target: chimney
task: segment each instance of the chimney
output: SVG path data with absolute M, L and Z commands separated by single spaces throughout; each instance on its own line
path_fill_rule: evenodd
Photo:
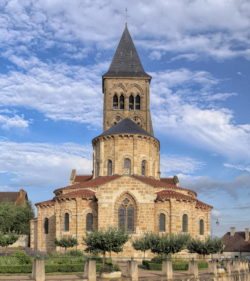
M 249 239 L 249 228 L 245 228 L 245 241 L 247 241 L 248 243 Z
M 76 173 L 76 169 L 72 169 L 70 177 L 70 183 L 73 184 L 75 179 Z
M 234 236 L 235 234 L 236 227 L 235 229 L 235 227 L 231 227 L 230 230 L 230 236 Z

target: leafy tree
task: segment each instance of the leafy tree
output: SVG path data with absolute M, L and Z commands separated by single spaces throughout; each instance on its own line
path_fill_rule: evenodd
M 204 256 L 205 258 L 205 255 L 216 254 L 214 253 L 219 253 L 223 252 L 223 249 L 224 247 L 222 239 L 208 237 L 207 239 L 203 241 L 198 239 L 191 239 L 188 244 L 187 247 L 188 251 L 192 253 L 196 253 Z
M 63 247 L 66 253 L 67 248 L 70 248 L 78 245 L 78 242 L 76 238 L 70 237 L 64 237 L 58 240 L 56 237 L 55 241 L 55 245 L 61 247 L 62 249 Z
M 185 248 L 189 240 L 189 235 L 183 234 L 178 235 L 170 234 L 166 234 L 168 235 L 158 236 L 160 235 L 155 235 L 151 241 L 151 251 L 158 254 L 162 256 L 162 258 L 171 256 L 171 254 L 174 254 L 179 252 Z
M 6 234 L 0 233 L 0 245 L 1 247 L 5 247 L 7 251 L 7 247 L 10 245 L 14 244 L 18 239 L 18 235 L 12 233 L 8 234 Z
M 10 202 L 2 202 L 4 203 L 0 203 L 0 232 L 5 233 L 16 232 L 14 233 L 21 234 L 29 234 L 29 230 L 30 230 L 29 224 L 31 219 L 34 218 L 34 212 L 31 203 L 29 202 L 23 205 L 15 205 L 14 203 Z
M 120 253 L 123 249 L 123 245 L 127 242 L 129 238 L 128 234 L 121 230 L 120 230 L 113 228 L 108 228 L 110 229 L 97 231 L 91 233 L 87 233 L 83 240 L 84 240 L 84 244 L 87 246 L 85 250 L 87 252 L 94 253 L 92 254 L 102 253 L 103 257 L 103 264 L 107 263 L 106 262 L 106 252 L 110 253 L 110 258 L 111 256 L 111 252 Z
M 147 233 L 142 236 L 142 237 L 135 239 L 132 243 L 133 248 L 136 250 L 141 251 L 144 253 L 144 258 L 145 260 L 145 255 L 146 251 L 151 249 L 152 241 L 154 241 L 154 234 L 148 233 Z

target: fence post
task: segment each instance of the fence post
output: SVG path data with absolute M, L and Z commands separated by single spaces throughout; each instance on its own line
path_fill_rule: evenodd
M 87 275 L 88 281 L 96 281 L 96 261 L 94 260 L 89 260 L 87 263 Z
M 209 264 L 209 269 L 210 273 L 214 274 L 214 276 L 217 276 L 218 272 L 217 267 L 217 262 L 213 261 L 212 260 Z
M 162 271 L 167 280 L 172 280 L 173 278 L 173 272 L 172 261 L 168 260 L 164 260 L 162 263 Z
M 229 276 L 230 274 L 231 276 L 232 269 L 231 265 L 232 267 L 232 263 L 229 259 L 229 261 L 226 261 L 225 268 L 226 266 L 226 270 Z
M 138 281 L 138 265 L 136 261 L 132 260 L 130 261 L 128 261 L 129 275 L 131 281 Z
M 189 261 L 189 273 L 193 275 L 196 280 L 199 276 L 198 265 L 197 261 L 193 260 Z
M 33 262 L 32 269 L 32 278 L 36 280 L 34 281 L 45 281 L 45 265 L 44 260 L 39 259 L 35 259 Z

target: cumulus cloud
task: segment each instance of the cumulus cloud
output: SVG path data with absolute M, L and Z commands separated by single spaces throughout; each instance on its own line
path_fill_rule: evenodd
M 21 114 L 21 116 L 17 115 L 10 116 L 6 115 L 4 115 L 0 113 L 0 128 L 8 130 L 12 128 L 16 128 L 23 129 L 28 128 L 30 121 L 26 120 Z

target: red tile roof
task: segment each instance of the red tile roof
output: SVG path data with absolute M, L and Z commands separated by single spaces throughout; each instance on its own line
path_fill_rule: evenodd
M 55 202 L 55 200 L 53 199 L 51 200 L 44 201 L 34 204 L 37 206 L 49 206 L 54 204 Z
M 93 176 L 91 175 L 76 175 L 74 179 L 75 184 L 76 183 L 80 183 L 85 182 L 91 180 Z
M 64 194 L 57 197 L 58 199 L 67 198 L 75 198 L 77 197 L 89 199 L 94 197 L 95 193 L 94 191 L 87 189 L 81 189 L 83 190 L 78 190 Z
M 246 241 L 245 240 L 245 232 L 234 232 L 236 233 L 232 236 L 231 237 L 230 232 L 227 232 L 222 238 L 223 241 L 225 246 L 224 251 L 225 252 L 250 252 L 250 240 Z
M 176 184 L 173 177 L 169 178 L 160 178 L 160 182 L 161 181 L 168 184 L 176 185 Z

